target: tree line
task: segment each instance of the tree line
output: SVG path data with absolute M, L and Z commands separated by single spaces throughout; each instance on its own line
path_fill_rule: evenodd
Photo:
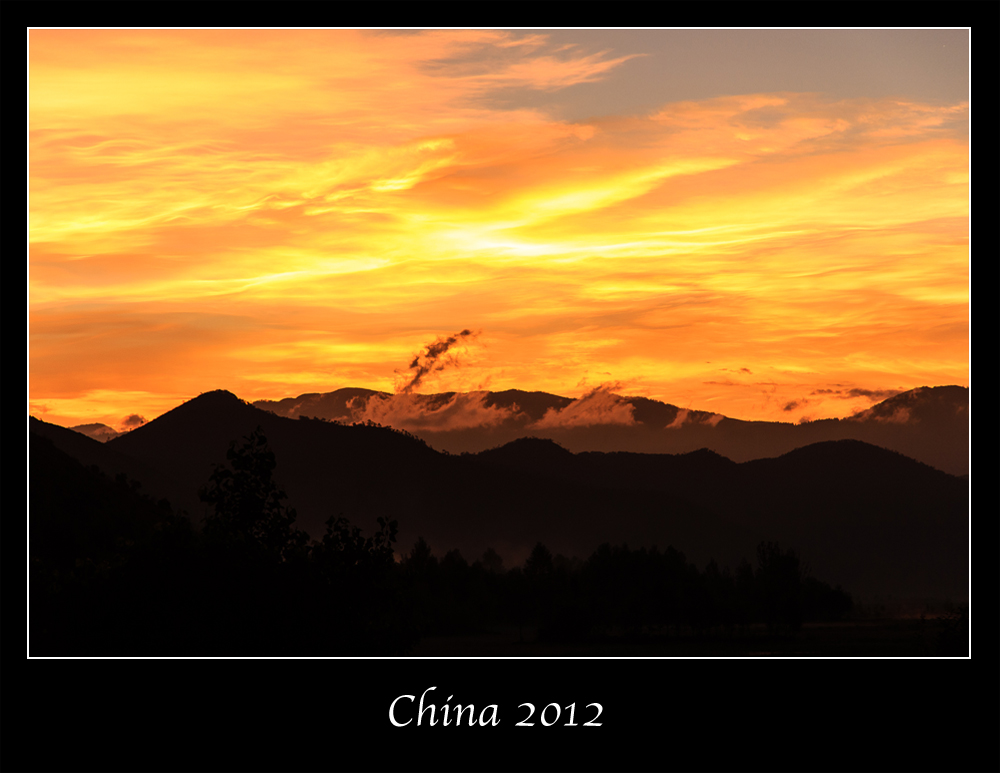
M 314 541 L 295 527 L 296 515 L 272 477 L 276 461 L 260 428 L 230 447 L 225 464 L 217 465 L 200 495 L 210 509 L 199 531 L 166 503 L 147 500 L 123 476 L 113 482 L 84 469 L 41 439 L 32 437 L 30 535 L 30 649 L 37 655 L 406 655 L 422 637 L 487 631 L 510 626 L 542 641 L 573 643 L 624 637 L 738 635 L 754 624 L 790 634 L 810 620 L 841 620 L 851 609 L 851 595 L 809 576 L 797 553 L 773 543 L 760 543 L 754 565 L 745 560 L 733 571 L 711 562 L 701 571 L 678 550 L 603 545 L 586 559 L 555 556 L 539 542 L 523 565 L 507 569 L 493 549 L 470 563 L 455 549 L 438 558 L 422 538 L 404 556 L 396 556 L 397 522 L 381 518 L 369 537 L 342 515 L 329 518 L 323 538 Z

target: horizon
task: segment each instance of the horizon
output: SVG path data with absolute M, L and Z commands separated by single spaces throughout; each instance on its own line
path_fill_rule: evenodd
M 969 387 L 969 30 L 217 30 L 30 29 L 29 39 L 29 415 L 66 427 L 100 423 L 118 430 L 134 416 L 148 422 L 216 383 L 249 403 L 357 387 L 399 395 L 522 389 L 579 399 L 596 389 L 748 421 L 802 422 L 852 416 L 899 392 L 932 385 Z
M 247 400 L 232 390 L 221 388 L 203 391 L 196 395 L 182 399 L 162 413 L 150 418 L 142 417 L 137 414 L 130 414 L 114 425 L 99 421 L 93 421 L 75 424 L 63 424 L 29 413 L 29 417 L 68 429 L 90 426 L 104 426 L 122 435 L 150 423 L 173 410 L 200 397 L 217 392 L 225 392 L 252 407 L 264 410 L 258 403 L 277 403 L 304 397 L 308 395 L 327 395 L 343 390 L 361 389 L 388 398 L 390 403 L 396 398 L 404 397 L 429 398 L 452 394 L 456 397 L 504 391 L 530 392 L 527 390 L 476 390 L 469 392 L 433 392 L 419 393 L 383 392 L 362 387 L 343 387 L 327 392 L 304 393 L 275 399 L 263 398 L 256 400 Z M 532 390 L 536 393 L 543 393 L 577 402 L 595 398 L 602 402 L 608 397 L 617 404 L 634 399 L 652 399 L 637 395 L 619 394 L 599 387 L 577 397 L 570 397 Z M 950 388 L 969 389 L 957 384 L 923 385 L 909 390 L 886 390 L 892 392 L 868 404 L 872 407 L 902 394 L 921 390 Z M 416 429 L 408 425 L 407 421 L 389 421 L 383 425 L 418 433 L 444 431 L 454 428 L 432 426 Z M 773 423 L 797 425 L 846 418 L 855 418 L 864 413 L 865 409 L 859 409 L 848 417 L 827 416 L 796 421 L 778 421 Z M 427 410 L 419 401 L 407 403 L 406 408 L 416 417 L 429 416 L 434 409 Z M 575 426 L 599 427 L 623 423 L 612 416 L 603 420 L 599 418 Z M 694 406 L 681 406 L 665 401 L 656 401 L 678 408 L 682 414 L 690 412 L 712 414 Z M 370 418 L 370 411 L 360 410 L 354 420 L 361 423 Z M 488 422 L 463 424 L 465 428 L 488 429 Z M 770 421 L 761 419 L 751 420 L 720 414 L 713 414 L 721 419 L 731 419 L 741 421 Z M 526 429 L 547 429 L 540 421 L 533 421 Z M 293 419 L 297 417 L 276 414 L 280 418 Z M 871 396 L 860 396 L 864 399 L 871 400 Z M 510 417 L 518 415 L 515 411 Z

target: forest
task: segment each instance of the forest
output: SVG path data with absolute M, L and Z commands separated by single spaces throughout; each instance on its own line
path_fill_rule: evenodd
M 396 521 L 379 517 L 377 530 L 367 536 L 344 515 L 330 516 L 322 539 L 314 540 L 295 526 L 296 514 L 271 476 L 277 462 L 260 429 L 230 446 L 226 464 L 218 464 L 199 496 L 211 509 L 201 525 L 144 495 L 123 474 L 113 481 L 60 452 L 46 438 L 31 437 L 30 600 L 30 649 L 33 656 L 403 656 L 427 650 L 419 643 L 507 631 L 531 653 L 626 652 L 637 641 L 650 650 L 733 653 L 760 646 L 764 638 L 794 639 L 805 624 L 849 620 L 853 606 L 851 594 L 810 575 L 807 564 L 792 547 L 761 541 L 755 555 L 732 568 L 711 561 L 701 570 L 678 549 L 604 544 L 586 558 L 555 555 L 539 541 L 523 565 L 508 567 L 492 548 L 470 563 L 457 549 L 437 557 L 422 537 L 408 551 L 398 552 Z M 942 627 L 930 641 L 931 654 L 947 654 L 966 645 Z

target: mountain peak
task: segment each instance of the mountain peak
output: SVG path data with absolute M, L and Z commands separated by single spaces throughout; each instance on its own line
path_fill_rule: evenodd
M 218 389 L 202 393 L 197 397 L 188 400 L 185 404 L 190 405 L 196 404 L 203 405 L 227 405 L 246 404 L 233 393 L 223 389 Z
M 194 427 L 204 425 L 225 428 L 225 433 L 230 434 L 231 438 L 252 428 L 254 423 L 268 414 L 255 408 L 229 391 L 220 389 L 202 393 L 130 432 L 120 435 L 110 442 L 127 445 L 133 442 L 132 436 L 154 437 L 175 432 L 180 428 L 180 435 L 192 431 Z
M 202 414 L 216 412 L 224 414 L 233 414 L 253 407 L 249 403 L 240 398 L 230 391 L 222 389 L 218 389 L 203 393 L 182 403 L 164 416 L 177 413 L 184 415 L 195 414 Z
M 573 458 L 574 454 L 552 439 L 535 437 L 522 437 L 496 448 L 480 452 L 478 456 L 483 459 L 504 465 L 536 467 L 549 467 L 560 465 Z
M 92 424 L 77 425 L 68 428 L 74 431 L 87 436 L 100 442 L 105 442 L 122 434 L 111 427 L 101 423 L 90 423 Z
M 901 424 L 924 421 L 939 422 L 946 421 L 959 417 L 967 421 L 969 397 L 968 387 L 950 385 L 933 387 L 923 386 L 894 395 L 864 411 L 855 414 L 848 420 Z

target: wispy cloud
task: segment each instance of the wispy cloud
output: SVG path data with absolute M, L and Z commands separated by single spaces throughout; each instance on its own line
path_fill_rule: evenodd
M 222 385 L 251 400 L 352 386 L 393 390 L 395 368 L 411 354 L 415 334 L 468 329 L 488 330 L 489 360 L 452 371 L 427 370 L 410 389 L 434 373 L 436 389 L 523 388 L 567 394 L 587 371 L 640 379 L 651 397 L 739 417 L 788 418 L 783 406 L 833 384 L 966 383 L 968 371 L 968 141 L 956 124 L 968 107 L 894 99 L 835 99 L 812 93 L 742 94 L 672 103 L 639 115 L 608 115 L 584 122 L 566 121 L 529 93 L 557 100 L 561 90 L 619 77 L 631 56 L 553 45 L 544 34 L 484 30 L 405 33 L 338 30 L 31 30 L 30 37 L 29 305 L 31 401 L 75 423 L 92 416 L 113 424 L 128 410 L 155 417 L 172 400 Z M 856 407 L 846 399 L 814 407 L 842 413 Z M 776 384 L 768 400 L 744 375 Z M 606 397 L 608 414 L 623 419 L 627 413 Z M 734 378 L 728 387 L 715 382 L 722 368 Z
M 350 405 L 353 420 L 359 422 L 369 421 L 413 432 L 430 431 L 448 431 L 461 429 L 494 427 L 518 416 L 517 406 L 507 408 L 495 405 L 486 405 L 487 392 L 480 391 L 468 393 L 453 393 L 444 399 L 412 393 L 403 393 L 392 395 L 376 394 L 364 400 L 355 398 Z
M 448 367 L 458 366 L 458 359 L 451 351 L 454 346 L 475 338 L 477 334 L 467 328 L 453 335 L 437 338 L 436 341 L 424 347 L 423 352 L 415 356 L 409 366 L 408 371 L 403 374 L 402 382 L 396 391 L 402 394 L 409 394 L 419 387 L 429 374 L 442 371 Z
M 619 386 L 613 383 L 595 387 L 563 408 L 550 408 L 543 417 L 530 426 L 536 429 L 545 429 L 566 428 L 599 425 L 635 425 L 634 408 L 631 403 L 613 391 Z

